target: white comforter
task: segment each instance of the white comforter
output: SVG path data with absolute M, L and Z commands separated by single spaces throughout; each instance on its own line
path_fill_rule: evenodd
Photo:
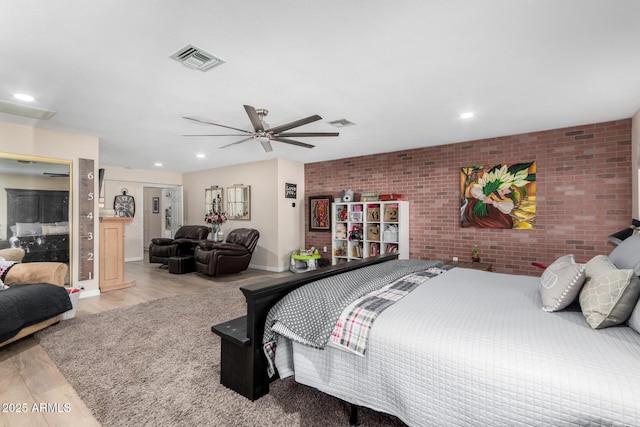
M 457 268 L 425 283 L 379 316 L 372 329 L 365 358 L 330 347 L 320 350 L 294 343 L 293 362 L 296 380 L 346 401 L 395 415 L 411 426 L 455 426 L 579 425 L 640 426 L 640 335 L 625 326 L 593 331 L 578 310 L 549 313 L 542 311 L 538 291 L 538 278 L 493 273 Z M 280 354 L 278 369 L 282 375 L 287 369 Z

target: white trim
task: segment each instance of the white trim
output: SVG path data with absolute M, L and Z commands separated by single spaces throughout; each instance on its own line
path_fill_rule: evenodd
M 98 289 L 99 290 L 95 290 L 87 291 L 85 290 L 81 291 L 80 298 L 81 299 L 90 297 L 99 296 L 100 294 L 100 290 Z
M 288 267 L 281 267 L 283 266 L 277 267 L 269 267 L 267 266 L 250 264 L 248 268 L 265 271 L 272 272 L 283 272 L 288 271 Z
M 125 262 L 129 262 L 140 261 L 144 260 L 144 257 L 131 257 L 129 258 L 125 258 Z

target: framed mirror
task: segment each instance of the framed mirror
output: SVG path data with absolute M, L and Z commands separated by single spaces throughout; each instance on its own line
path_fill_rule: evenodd
M 213 186 L 205 190 L 205 215 L 210 215 L 215 212 L 219 213 L 223 212 L 223 187 Z
M 235 185 L 227 189 L 227 215 L 230 220 L 250 220 L 250 185 Z
M 72 161 L 67 160 L 4 153 L 0 153 L 0 248 L 21 248 L 25 250 L 25 256 L 21 262 L 35 262 L 50 261 L 67 263 L 71 272 L 71 258 L 72 250 L 71 227 L 72 223 L 71 182 Z

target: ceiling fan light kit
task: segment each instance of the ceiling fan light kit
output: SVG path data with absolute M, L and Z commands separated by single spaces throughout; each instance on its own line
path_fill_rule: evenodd
M 251 140 L 258 140 L 261 144 L 266 153 L 273 151 L 270 141 L 275 141 L 307 148 L 313 148 L 313 145 L 290 139 L 293 137 L 334 137 L 339 136 L 339 132 L 285 132 L 291 129 L 311 123 L 323 119 L 318 115 L 314 115 L 272 128 L 271 129 L 264 119 L 268 112 L 266 109 L 257 109 L 248 105 L 244 105 L 245 110 L 253 127 L 253 131 L 249 131 L 233 127 L 191 117 L 182 117 L 185 119 L 195 122 L 217 126 L 238 131 L 239 134 L 188 135 L 183 136 L 247 136 L 244 139 L 225 145 L 219 148 L 224 148 Z

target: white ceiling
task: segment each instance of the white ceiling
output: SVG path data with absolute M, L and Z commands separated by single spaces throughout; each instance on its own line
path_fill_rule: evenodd
M 0 0 L 0 101 L 23 103 L 12 98 L 13 93 L 29 93 L 37 98 L 31 105 L 58 111 L 50 120 L 35 120 L 0 112 L 0 120 L 100 137 L 100 164 L 154 170 L 154 162 L 163 162 L 163 171 L 184 172 L 274 158 L 310 162 L 527 132 L 631 117 L 640 107 L 640 0 L 490 0 L 424 1 L 198 0 L 186 1 L 128 0 Z M 324 120 L 294 129 L 298 131 L 340 131 L 339 138 L 299 138 L 317 147 L 309 149 L 273 142 L 274 151 L 266 154 L 257 140 L 219 150 L 221 146 L 242 138 L 234 137 L 186 138 L 182 134 L 227 133 L 225 129 L 188 122 L 180 117 L 191 116 L 249 130 L 251 126 L 242 104 L 270 110 L 267 121 L 272 127 L 318 113 Z M 225 60 L 225 64 L 205 72 L 190 70 L 168 57 L 190 43 Z M 338 130 L 327 123 L 344 117 L 357 125 Z M 470 110 L 477 115 L 471 120 L 459 119 L 459 114 Z M 196 153 L 206 153 L 206 159 L 196 158 Z

